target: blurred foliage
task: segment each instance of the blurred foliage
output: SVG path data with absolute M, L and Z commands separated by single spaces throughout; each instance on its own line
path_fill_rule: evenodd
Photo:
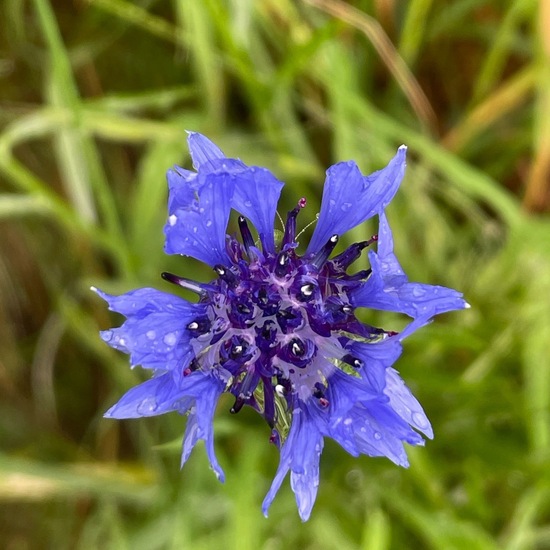
M 302 548 L 383 550 L 389 548 L 550 549 L 550 218 L 550 3 L 531 0 L 361 0 L 74 0 L 4 0 L 1 5 L 0 66 L 0 419 L 0 544 L 1 548 L 262 549 Z M 180 473 L 179 442 L 185 421 L 176 415 L 122 422 L 102 420 L 102 412 L 143 375 L 127 368 L 127 358 L 106 347 L 96 333 L 118 322 L 88 289 L 93 284 L 115 293 L 146 285 L 166 289 L 158 273 L 169 270 L 206 281 L 212 275 L 192 260 L 165 256 L 162 252 L 166 194 L 164 173 L 173 163 L 187 164 L 184 129 L 205 132 L 230 155 L 267 167 L 286 182 L 281 213 L 307 194 L 310 220 L 318 210 L 324 170 L 335 161 L 354 158 L 366 172 L 383 166 L 402 142 L 409 144 L 409 167 L 401 190 L 388 211 L 401 261 L 411 278 L 461 289 L 473 309 L 446 315 L 409 340 L 397 365 L 432 419 L 437 438 L 423 449 L 410 449 L 411 469 L 401 470 L 384 459 L 352 458 L 331 442 L 322 456 L 320 493 L 310 522 L 300 523 L 288 482 L 265 520 L 259 507 L 278 463 L 277 450 L 268 444 L 269 429 L 249 410 L 229 419 L 230 400 L 222 399 L 216 422 L 216 445 L 228 482 L 219 486 L 200 447 Z M 375 314 L 387 329 L 403 322 L 392 316 Z M 351 232 L 343 246 L 374 229 L 362 227 Z

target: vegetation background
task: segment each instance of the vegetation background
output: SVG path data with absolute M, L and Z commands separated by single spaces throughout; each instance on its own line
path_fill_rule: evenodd
M 550 2 L 530 0 L 368 0 L 349 2 L 338 0 L 3 0 L 0 11 L 0 348 L 0 547 L 8 549 L 289 549 L 550 549 L 550 98 Z M 227 473 L 225 486 L 214 480 L 201 445 L 181 472 L 178 455 L 185 422 L 179 415 L 120 422 L 102 419 L 103 412 L 143 375 L 128 368 L 127 357 L 106 347 L 97 332 L 120 322 L 89 289 L 91 283 L 114 293 L 148 285 L 174 292 L 158 276 L 165 269 L 205 281 L 213 275 L 193 260 L 165 256 L 162 251 L 166 196 L 165 171 L 176 162 L 188 166 L 184 129 L 205 132 L 231 156 L 271 168 L 287 185 L 281 207 L 283 213 L 305 194 L 310 202 L 303 219 L 317 213 L 325 168 L 338 160 L 355 159 L 366 173 L 383 166 L 402 142 L 409 146 L 408 170 L 401 191 L 388 209 L 402 262 L 411 279 L 460 288 L 472 305 L 472 310 L 447 314 L 409 340 L 397 365 L 433 422 L 436 438 L 424 448 L 410 449 L 411 469 L 400 469 L 384 459 L 353 458 L 329 442 L 321 461 L 321 485 L 311 520 L 302 525 L 287 481 L 265 520 L 259 507 L 278 463 L 278 451 L 268 443 L 269 430 L 252 411 L 229 417 L 230 400 L 222 400 L 215 423 L 217 453 Z M 401 326 L 403 319 L 372 313 L 387 328 Z M 346 244 L 374 230 L 364 226 L 350 235 Z

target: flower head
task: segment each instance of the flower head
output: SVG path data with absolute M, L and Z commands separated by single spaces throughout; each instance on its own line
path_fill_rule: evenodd
M 225 391 L 234 395 L 233 414 L 246 405 L 258 410 L 271 428 L 271 441 L 281 449 L 280 465 L 262 506 L 265 514 L 289 469 L 301 519 L 308 520 L 315 500 L 319 481 L 319 460 L 325 436 L 333 439 L 352 455 L 385 456 L 400 466 L 409 465 L 403 444 L 423 445 L 423 436 L 433 437 L 431 426 L 422 409 L 392 366 L 402 352 L 402 340 L 438 313 L 468 307 L 461 294 L 451 289 L 409 282 L 393 252 L 393 239 L 384 211 L 396 192 L 404 174 L 406 149 L 403 145 L 384 169 L 364 177 L 354 162 L 334 164 L 327 172 L 319 218 L 305 254 L 297 253 L 297 217 L 307 202 L 302 198 L 288 214 L 280 242 L 275 243 L 274 226 L 277 204 L 283 185 L 267 170 L 225 157 L 221 150 L 204 136 L 190 132 L 188 142 L 196 173 L 177 167 L 168 172 L 169 194 L 165 252 L 190 256 L 210 265 L 217 276 L 207 284 L 163 272 L 166 280 L 198 294 L 196 303 L 146 287 L 115 297 L 95 289 L 108 303 L 110 309 L 126 316 L 123 326 L 100 333 L 106 343 L 130 355 L 131 364 L 153 370 L 152 378 L 128 391 L 105 415 L 111 418 L 132 418 L 174 411 L 188 415 L 183 447 L 183 464 L 199 439 L 204 440 L 212 468 L 222 481 L 224 476 L 214 453 L 212 422 L 218 398 Z M 356 307 L 403 312 L 413 319 L 400 334 L 360 323 L 355 314 Z M 379 234 L 354 244 L 336 256 L 332 254 L 342 234 L 375 215 L 379 217 Z M 377 251 L 369 250 L 370 269 L 349 274 L 348 269 L 364 250 L 376 245 Z M 226 234 L 231 210 L 237 210 L 240 239 Z M 255 241 L 249 222 L 259 234 Z

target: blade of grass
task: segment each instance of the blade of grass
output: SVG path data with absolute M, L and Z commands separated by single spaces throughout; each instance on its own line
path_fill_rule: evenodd
M 418 58 L 426 31 L 430 27 L 427 24 L 427 19 L 434 0 L 411 0 L 408 4 L 404 23 L 400 35 L 399 53 L 408 66 L 414 66 Z
M 73 190 L 72 195 L 86 197 L 86 202 L 91 201 L 91 187 L 94 187 L 108 233 L 119 248 L 121 253 L 114 259 L 122 272 L 132 272 L 131 265 L 127 261 L 126 247 L 114 199 L 101 164 L 99 154 L 93 141 L 79 133 L 81 122 L 81 108 L 79 94 L 73 78 L 69 57 L 63 43 L 55 17 L 48 0 L 34 0 L 41 28 L 50 54 L 52 94 L 50 98 L 54 105 L 66 107 L 71 113 L 69 127 L 59 129 L 71 132 L 62 137 L 62 148 L 60 162 L 65 165 L 67 174 L 70 178 L 67 182 Z M 75 171 L 83 169 L 83 159 L 86 167 L 85 173 L 89 175 L 89 184 L 79 178 L 83 177 Z M 65 160 L 66 154 L 73 160 Z
M 432 133 L 436 133 L 437 125 L 437 117 L 428 99 L 419 84 L 403 59 L 399 54 L 379 23 L 373 18 L 353 7 L 339 0 L 305 0 L 305 2 L 316 7 L 337 18 L 342 20 L 361 31 L 371 43 L 398 84 L 407 98 L 423 127 Z

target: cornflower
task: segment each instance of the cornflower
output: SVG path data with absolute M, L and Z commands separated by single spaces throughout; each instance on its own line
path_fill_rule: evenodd
M 392 234 L 384 211 L 399 187 L 405 171 L 406 146 L 401 146 L 386 168 L 364 177 L 354 162 L 340 162 L 327 170 L 320 211 L 310 243 L 303 254 L 298 253 L 297 217 L 306 204 L 304 197 L 288 212 L 281 237 L 276 243 L 274 228 L 277 205 L 283 185 L 270 171 L 228 157 L 204 135 L 191 132 L 187 138 L 195 172 L 177 166 L 167 173 L 169 192 L 165 252 L 194 258 L 211 266 L 217 277 L 206 284 L 169 273 L 161 275 L 167 281 L 198 294 L 197 303 L 150 288 L 137 289 L 116 297 L 93 288 L 113 310 L 127 317 L 122 326 L 101 332 L 102 339 L 114 348 L 130 355 L 130 363 L 152 371 L 152 378 L 129 390 L 104 416 L 119 419 L 152 416 L 174 411 L 187 416 L 182 455 L 182 466 L 199 439 L 204 441 L 211 467 L 221 481 L 225 478 L 214 452 L 213 419 L 219 397 L 226 391 L 235 397 L 231 412 L 238 413 L 246 404 L 262 415 L 271 429 L 270 441 L 280 449 L 280 464 L 262 505 L 265 516 L 288 471 L 302 521 L 309 519 L 319 486 L 319 462 L 325 436 L 333 439 L 352 455 L 386 456 L 399 466 L 409 466 L 403 444 L 424 445 L 424 437 L 433 438 L 432 428 L 422 408 L 392 366 L 402 353 L 402 340 L 438 314 L 468 307 L 461 294 L 449 288 L 410 282 L 394 255 Z M 408 314 L 412 321 L 399 333 L 364 324 L 356 316 L 357 307 Z M 377 214 L 379 233 L 332 255 L 341 235 Z M 367 248 L 370 268 L 348 274 L 348 270 Z M 232 208 L 238 213 L 239 238 L 226 234 Z

